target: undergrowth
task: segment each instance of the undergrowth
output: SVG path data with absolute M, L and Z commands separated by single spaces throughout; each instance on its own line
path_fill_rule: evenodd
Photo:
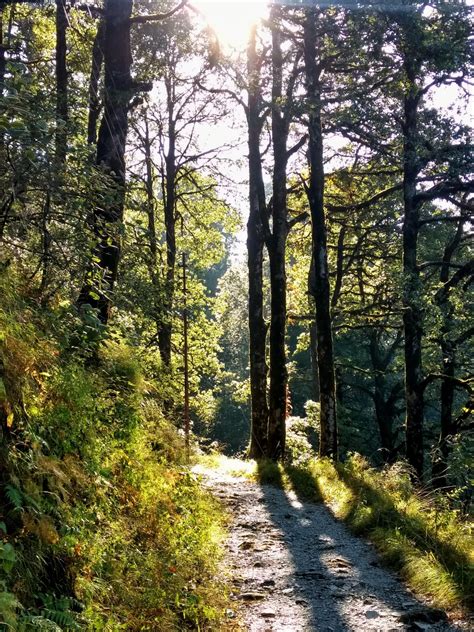
M 57 305 L 54 309 L 44 310 L 16 283 L 2 279 L 0 306 L 0 630 L 61 630 L 116 631 L 221 629 L 221 617 L 226 605 L 226 588 L 215 580 L 224 525 L 222 511 L 185 464 L 185 452 L 183 438 L 164 417 L 161 404 L 153 397 L 153 385 L 146 382 L 135 352 L 116 336 L 106 339 L 95 319 L 78 319 L 69 305 Z M 87 347 L 102 339 L 99 353 L 91 362 Z
M 250 476 L 262 484 L 271 484 L 287 489 L 293 489 L 301 501 L 325 501 L 335 516 L 345 522 L 353 532 L 366 537 L 374 543 L 385 563 L 397 572 L 416 593 L 428 598 L 434 606 L 461 613 L 472 611 L 474 604 L 474 551 L 471 522 L 458 511 L 450 509 L 442 498 L 415 488 L 411 483 L 409 473 L 402 462 L 377 471 L 360 455 L 354 454 L 345 463 L 335 464 L 326 459 L 311 459 L 304 466 L 278 465 L 271 461 L 244 462 L 239 466 L 235 461 L 223 466 L 245 476 Z

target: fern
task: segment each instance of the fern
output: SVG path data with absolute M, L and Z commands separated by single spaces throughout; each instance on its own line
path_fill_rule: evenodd
M 69 631 L 73 631 L 80 630 L 80 627 L 77 623 L 73 615 L 68 611 L 48 609 L 44 609 L 42 612 L 42 616 L 46 619 L 58 625 L 61 629 Z
M 63 630 L 53 621 L 42 616 L 30 616 L 22 619 L 21 622 L 23 625 L 22 629 L 26 631 L 49 632 L 63 632 Z
M 20 489 L 12 485 L 8 484 L 5 487 L 5 494 L 8 500 L 13 506 L 16 510 L 20 510 L 23 506 L 23 495 Z
M 6 542 L 0 542 L 0 569 L 8 574 L 12 569 L 16 561 L 16 556 L 15 551 L 13 547 L 10 543 Z
M 41 610 L 41 614 L 44 619 L 54 623 L 62 630 L 67 630 L 68 632 L 72 632 L 81 629 L 76 620 L 75 616 L 71 611 L 72 606 L 78 602 L 68 597 L 63 596 L 58 598 L 53 595 L 47 594 L 40 595 L 43 602 L 43 607 Z

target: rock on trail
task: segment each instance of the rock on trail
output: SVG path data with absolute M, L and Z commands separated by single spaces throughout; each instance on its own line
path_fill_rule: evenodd
M 299 501 L 293 492 L 286 492 L 273 486 L 263 485 L 219 471 L 197 466 L 194 471 L 203 476 L 204 483 L 228 508 L 232 516 L 229 538 L 227 542 L 227 563 L 230 567 L 234 588 L 235 609 L 249 632 L 320 632 L 373 631 L 388 632 L 401 630 L 412 631 L 451 632 L 468 629 L 464 623 L 449 623 L 444 612 L 431 608 L 417 600 L 397 578 L 379 565 L 375 551 L 370 544 L 354 536 L 323 505 Z

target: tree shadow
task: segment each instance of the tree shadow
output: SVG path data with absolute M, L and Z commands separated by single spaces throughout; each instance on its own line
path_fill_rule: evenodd
M 385 627 L 390 617 L 394 626 L 403 629 L 396 619 L 410 608 L 414 609 L 420 605 L 396 579 L 379 567 L 375 554 L 368 544 L 350 535 L 342 523 L 334 519 L 327 508 L 319 502 L 323 496 L 316 480 L 308 470 L 289 466 L 282 469 L 266 460 L 257 464 L 257 474 L 265 507 L 275 527 L 282 533 L 284 545 L 290 554 L 294 565 L 293 575 L 300 598 L 304 599 L 307 610 L 307 621 L 304 627 L 295 627 L 292 632 L 314 631 L 321 632 L 325 631 L 344 632 L 354 629 L 354 620 L 349 622 L 346 611 L 357 612 L 358 622 L 363 630 L 375 630 Z M 290 482 L 294 493 L 284 492 L 285 482 Z M 313 530 L 308 544 L 308 530 Z
M 310 629 L 320 632 L 332 630 L 345 632 L 350 630 L 341 613 L 332 600 L 327 599 L 322 604 L 311 598 L 312 589 L 317 584 L 326 581 L 326 569 L 320 558 L 318 548 L 314 546 L 314 551 L 305 550 L 298 546 L 298 530 L 295 525 L 305 508 L 299 507 L 297 503 L 292 503 L 284 490 L 284 484 L 282 472 L 277 465 L 270 461 L 257 461 L 257 474 L 266 510 L 275 526 L 283 535 L 283 541 L 291 556 L 294 566 L 294 575 L 297 592 L 293 599 L 304 599 L 308 607 L 304 630 Z M 294 475 L 298 477 L 301 489 L 306 489 L 305 472 L 301 470 Z M 303 632 L 300 628 L 295 628 L 295 632 Z M 320 534 L 329 538 L 329 534 Z M 324 609 L 324 618 L 320 615 Z
M 353 500 L 346 519 L 349 524 L 354 520 L 358 503 L 363 499 L 370 506 L 383 507 L 383 511 L 378 511 L 378 515 L 361 528 L 361 533 L 367 533 L 374 527 L 385 529 L 389 532 L 400 532 L 410 540 L 418 550 L 431 556 L 450 577 L 456 588 L 456 592 L 467 608 L 472 611 L 474 607 L 474 572 L 471 559 L 468 554 L 457 548 L 451 543 L 441 540 L 434 530 L 427 525 L 427 521 L 419 517 L 401 512 L 387 493 L 384 493 L 375 487 L 375 483 L 371 483 L 356 473 L 340 468 L 339 473 L 342 480 L 353 492 Z M 395 550 L 391 556 L 387 555 L 385 559 L 386 563 L 397 570 L 403 562 L 404 551 L 401 545 L 399 552 Z

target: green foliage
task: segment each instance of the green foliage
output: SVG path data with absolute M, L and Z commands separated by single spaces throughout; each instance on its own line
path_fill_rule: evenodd
M 2 433 L 0 447 L 3 461 L 0 534 L 0 620 L 16 630 L 142 630 L 159 625 L 160 630 L 219 629 L 226 598 L 225 587 L 216 580 L 224 522 L 221 511 L 186 465 L 184 438 L 165 417 L 153 383 L 145 380 L 137 352 L 116 335 L 110 335 L 92 364 L 74 347 L 69 346 L 76 323 L 72 315 L 70 329 L 51 327 L 55 313 L 41 308 L 15 290 L 14 277 L 2 279 L 5 299 L 0 310 L 0 365 L 5 386 L 4 401 L 15 408 L 15 416 L 9 433 Z
M 4 624 L 12 629 L 16 629 L 18 620 L 17 613 L 22 606 L 14 594 L 3 589 L 0 593 L 0 623 Z
M 94 162 L 94 143 L 86 142 L 91 52 L 98 19 L 69 2 L 67 37 L 68 121 L 57 119 L 54 3 L 10 3 L 2 7 L 0 118 L 0 465 L 0 611 L 4 624 L 18 630 L 117 630 L 209 628 L 220 626 L 221 590 L 213 581 L 223 517 L 189 471 L 182 433 L 176 430 L 183 416 L 183 313 L 188 313 L 191 414 L 193 427 L 233 452 L 244 450 L 250 432 L 246 266 L 230 262 L 231 237 L 242 223 L 229 201 L 235 194 L 214 149 L 199 144 L 222 117 L 234 121 L 229 93 L 241 94 L 242 85 L 229 87 L 230 76 L 245 76 L 245 69 L 225 68 L 211 32 L 206 34 L 190 12 L 180 11 L 169 20 L 134 23 L 132 35 L 133 77 L 154 82 L 153 91 L 131 100 L 124 216 L 112 233 L 120 235 L 121 265 L 114 290 L 112 324 L 105 328 L 92 308 L 73 309 L 83 279 L 93 281 L 93 299 L 104 280 L 96 245 L 98 223 L 124 192 Z M 470 258 L 468 215 L 463 226 L 452 220 L 470 209 L 455 186 L 467 184 L 471 144 L 459 113 L 442 112 L 432 97 L 442 85 L 462 86 L 470 61 L 467 9 L 461 2 L 437 2 L 425 13 L 375 13 L 334 8 L 318 12 L 321 63 L 327 67 L 322 82 L 323 123 L 332 136 L 325 148 L 327 230 L 338 391 L 338 418 L 342 457 L 357 449 L 374 463 L 381 463 L 379 434 L 387 434 L 384 456 L 402 453 L 403 412 L 402 289 L 406 287 L 423 329 L 422 362 L 425 372 L 442 373 L 451 354 L 458 384 L 466 383 L 472 355 L 467 283 L 455 284 L 444 303 L 436 298 L 443 285 L 438 264 L 458 231 L 460 240 L 449 259 L 451 280 Z M 308 329 L 316 307 L 308 302 L 307 286 L 311 254 L 311 228 L 303 221 L 292 226 L 288 239 L 288 373 L 294 416 L 288 421 L 288 462 L 283 469 L 265 461 L 259 464 L 259 478 L 295 488 L 309 498 L 324 497 L 357 532 L 368 534 L 417 590 L 429 584 L 439 603 L 451 606 L 465 601 L 469 588 L 464 527 L 452 507 L 469 508 L 471 446 L 465 434 L 470 405 L 457 389 L 452 402 L 454 435 L 445 443 L 450 487 L 444 497 L 419 499 L 402 467 L 375 472 L 358 456 L 339 468 L 311 460 L 318 434 L 316 395 Z M 427 90 L 418 107 L 414 153 L 419 164 L 420 224 L 416 274 L 411 278 L 401 273 L 403 206 L 401 166 L 404 162 L 403 109 L 409 91 Z M 440 455 L 438 381 L 426 389 L 425 445 Z M 289 220 L 307 209 L 300 176 L 289 182 Z M 305 117 L 301 76 L 295 76 L 295 119 L 287 121 L 296 141 Z M 271 103 L 270 55 L 262 55 L 262 107 Z M 172 326 L 170 365 L 157 351 L 163 323 Z M 149 0 L 136 0 L 135 9 L 140 15 L 172 7 Z M 67 159 L 59 166 L 55 149 L 58 129 L 66 132 Z M 423 194 L 449 185 L 444 203 L 423 203 Z M 298 26 L 288 20 L 285 26 L 294 32 L 285 60 L 297 59 Z M 164 220 L 173 187 L 173 229 Z M 305 177 L 303 151 L 290 164 Z M 182 254 L 187 262 L 187 292 L 183 290 Z M 271 168 L 271 152 L 265 152 L 264 169 Z M 262 111 L 262 129 L 272 134 Z M 406 77 L 411 62 L 415 77 Z M 103 71 L 97 92 L 103 93 Z M 176 243 L 165 243 L 172 232 Z
M 313 457 L 315 449 L 315 440 L 319 423 L 319 415 L 315 414 L 317 405 L 309 408 L 313 414 L 307 418 L 291 417 L 287 418 L 287 429 L 286 446 L 285 461 L 292 465 L 304 465 Z M 316 403 L 310 402 L 314 405 Z

